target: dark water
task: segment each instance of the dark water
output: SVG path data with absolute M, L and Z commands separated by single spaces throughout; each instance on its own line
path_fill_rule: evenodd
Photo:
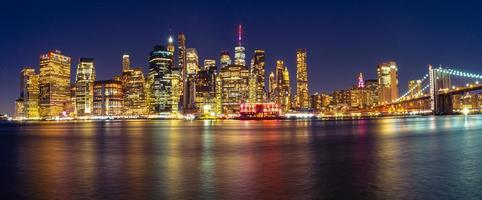
M 222 199 L 454 199 L 482 199 L 482 116 L 450 116 L 440 117 L 346 121 L 123 121 L 87 122 L 0 123 L 0 199 Z

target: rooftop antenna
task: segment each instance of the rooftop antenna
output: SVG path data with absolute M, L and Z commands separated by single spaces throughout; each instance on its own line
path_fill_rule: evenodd
M 243 25 L 239 24 L 238 29 L 238 43 L 241 47 L 242 41 L 241 43 L 242 39 L 242 26 Z

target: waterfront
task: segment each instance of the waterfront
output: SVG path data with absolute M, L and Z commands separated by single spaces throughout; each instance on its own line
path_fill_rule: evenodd
M 7 122 L 0 124 L 0 175 L 1 199 L 76 199 L 80 198 L 107 199 L 191 199 L 195 198 L 212 199 L 312 199 L 316 198 L 383 199 L 482 199 L 482 172 L 479 168 L 482 164 L 482 115 L 472 116 L 455 116 L 333 121 L 305 120 L 255 121 L 177 121 L 135 120 L 130 121 L 28 122 L 19 123 Z

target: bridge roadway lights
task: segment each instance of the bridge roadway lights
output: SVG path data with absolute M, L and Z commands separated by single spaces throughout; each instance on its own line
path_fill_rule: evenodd
M 436 95 L 434 101 L 435 101 L 434 112 L 435 115 L 444 115 L 453 114 L 453 104 L 452 95 L 448 94 L 438 94 L 440 95 Z

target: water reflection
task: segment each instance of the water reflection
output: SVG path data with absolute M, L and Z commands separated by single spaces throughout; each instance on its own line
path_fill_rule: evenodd
M 34 198 L 49 199 L 69 199 L 76 197 L 111 199 L 189 199 L 193 198 L 214 199 L 294 199 L 318 198 L 379 199 L 439 199 L 445 195 L 452 198 L 465 197 L 481 198 L 482 194 L 477 188 L 482 182 L 482 173 L 478 169 L 481 164 L 482 126 L 482 116 L 450 116 L 446 117 L 426 117 L 401 119 L 391 118 L 375 120 L 340 121 L 140 121 L 77 122 L 5 123 L 0 125 L 0 183 L 2 199 Z

